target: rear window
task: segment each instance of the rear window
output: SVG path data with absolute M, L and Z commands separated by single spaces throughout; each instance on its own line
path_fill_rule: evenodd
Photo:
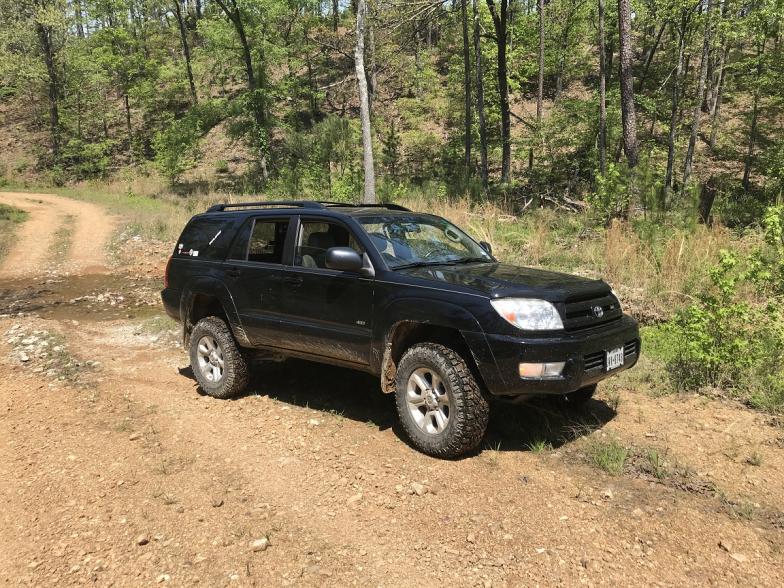
M 233 231 L 237 220 L 229 218 L 197 218 L 191 220 L 183 232 L 177 245 L 175 253 L 176 256 L 186 256 L 209 260 L 221 260 L 225 258 L 233 235 Z

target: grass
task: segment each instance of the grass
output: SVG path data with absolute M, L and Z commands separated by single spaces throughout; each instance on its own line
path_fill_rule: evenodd
M 623 471 L 629 452 L 621 443 L 614 439 L 607 440 L 593 440 L 589 443 L 587 453 L 592 463 L 597 467 L 612 475 L 620 475 Z
M 543 439 L 539 439 L 532 442 L 528 444 L 528 449 L 533 453 L 540 454 L 552 450 L 552 444 L 548 441 Z
M 0 203 L 0 260 L 3 259 L 10 249 L 14 233 L 20 224 L 26 221 L 29 216 L 27 212 L 4 204 Z

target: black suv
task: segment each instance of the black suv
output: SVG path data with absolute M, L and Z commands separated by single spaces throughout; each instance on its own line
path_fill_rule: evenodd
M 641 349 L 637 322 L 623 313 L 618 299 L 604 281 L 498 263 L 486 242 L 478 243 L 448 220 L 390 204 L 375 206 L 306 201 L 218 204 L 190 219 L 168 263 L 162 299 L 168 315 L 183 323 L 183 342 L 189 350 L 193 372 L 203 391 L 223 399 L 238 393 L 247 384 L 249 360 L 259 351 L 349 367 L 379 376 L 382 391 L 395 394 L 398 413 L 406 433 L 419 450 L 438 457 L 455 457 L 475 447 L 481 441 L 488 421 L 488 395 L 515 398 L 554 394 L 573 404 L 585 402 L 593 396 L 598 381 L 636 364 Z

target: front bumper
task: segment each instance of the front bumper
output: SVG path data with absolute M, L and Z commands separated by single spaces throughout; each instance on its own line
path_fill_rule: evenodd
M 641 344 L 637 322 L 625 314 L 617 321 L 594 329 L 570 333 L 557 333 L 535 337 L 517 337 L 505 335 L 485 335 L 489 353 L 479 366 L 487 387 L 492 395 L 503 396 L 565 394 L 595 383 L 634 366 L 639 358 Z M 524 379 L 519 376 L 519 363 L 559 362 L 565 361 L 565 366 L 561 377 L 552 379 Z M 624 365 L 608 372 L 605 367 L 606 351 L 624 346 Z

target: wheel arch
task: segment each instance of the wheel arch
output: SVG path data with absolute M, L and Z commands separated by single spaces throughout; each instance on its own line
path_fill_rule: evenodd
M 217 316 L 223 319 L 229 326 L 235 338 L 242 345 L 249 346 L 249 341 L 241 324 L 233 298 L 224 284 L 218 280 L 211 278 L 201 278 L 193 281 L 185 288 L 181 299 L 180 310 L 183 327 L 183 344 L 187 346 L 194 326 L 202 319 L 211 316 Z

